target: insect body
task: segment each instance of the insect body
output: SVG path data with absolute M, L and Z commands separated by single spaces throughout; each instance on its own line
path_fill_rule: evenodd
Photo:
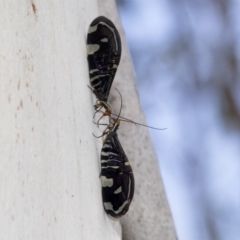
M 121 53 L 121 42 L 119 34 L 114 24 L 108 19 L 106 17 L 100 16 L 93 20 L 89 28 L 87 39 L 88 59 L 90 80 L 93 91 L 98 99 L 98 100 L 102 101 L 107 102 L 108 97 L 110 89 L 120 61 Z
M 134 178 L 131 166 L 125 153 L 119 141 L 117 134 L 117 130 L 121 121 L 113 119 L 115 121 L 112 127 L 108 126 L 103 135 L 107 135 L 101 151 L 101 173 L 102 195 L 104 208 L 107 214 L 114 218 L 118 218 L 125 214 L 128 210 L 134 194 Z

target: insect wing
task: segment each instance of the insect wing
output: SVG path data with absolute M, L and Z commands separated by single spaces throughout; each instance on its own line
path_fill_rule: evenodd
M 120 61 L 121 53 L 121 42 L 120 37 L 118 31 L 113 23 L 105 17 L 101 16 L 94 20 L 90 25 L 87 38 L 88 60 L 89 68 L 89 72 L 91 85 L 96 92 L 98 99 L 103 101 L 107 101 L 110 89 Z
M 102 194 L 104 208 L 108 215 L 114 218 L 118 218 L 125 214 L 128 210 L 134 194 L 134 178 L 130 164 L 118 139 L 117 133 L 113 130 L 107 137 L 105 142 L 104 142 L 101 154 L 101 172 Z

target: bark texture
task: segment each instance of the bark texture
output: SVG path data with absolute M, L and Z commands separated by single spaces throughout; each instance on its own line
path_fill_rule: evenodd
M 97 1 L 62 0 L 58 1 L 1 1 L 0 6 L 1 10 L 0 23 L 1 27 L 0 48 L 0 176 L 0 240 L 23 239 L 27 240 L 58 239 L 84 240 L 91 239 L 121 239 L 121 234 L 118 222 L 113 222 L 105 215 L 102 204 L 99 174 L 99 150 L 95 139 L 92 135 L 94 127 L 92 120 L 93 111 L 91 94 L 87 86 L 89 83 L 88 68 L 86 56 L 86 37 L 89 24 L 97 14 Z
M 121 220 L 123 235 L 123 240 L 177 240 L 173 221 L 166 197 L 162 180 L 160 175 L 159 166 L 156 155 L 153 148 L 148 129 L 132 124 L 122 122 L 118 132 L 119 138 L 133 168 L 135 179 L 135 195 L 129 211 Z M 116 88 L 121 92 L 123 99 L 123 105 L 121 115 L 137 122 L 146 124 L 145 118 L 140 106 L 139 101 L 134 82 L 135 78 L 131 59 L 126 42 L 124 38 L 124 33 L 120 23 L 115 1 L 99 0 L 100 15 L 106 16 L 113 21 L 120 33 L 122 44 L 122 56 L 118 70 L 110 94 L 109 101 L 112 106 L 115 113 L 119 113 L 120 103 L 120 98 L 117 92 L 113 89 Z

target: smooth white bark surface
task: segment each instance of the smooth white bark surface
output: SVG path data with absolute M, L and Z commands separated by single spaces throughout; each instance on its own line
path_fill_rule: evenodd
M 121 239 L 119 223 L 110 220 L 105 214 L 102 206 L 101 191 L 99 176 L 99 147 L 96 143 L 102 144 L 92 136 L 94 125 L 92 121 L 93 105 L 91 93 L 87 87 L 89 83 L 88 68 L 86 57 L 86 38 L 88 27 L 93 18 L 98 17 L 97 1 L 62 0 L 56 1 L 23 1 L 10 1 L 4 0 L 0 5 L 1 12 L 0 19 L 1 32 L 0 37 L 0 207 L 0 240 L 22 239 L 26 240 L 49 239 L 93 240 L 98 239 Z
M 160 175 L 159 166 L 150 137 L 149 129 L 131 124 L 122 122 L 118 132 L 119 138 L 133 168 L 135 179 L 135 195 L 129 211 L 121 220 L 124 240 L 175 240 L 176 236 L 172 218 L 166 197 L 162 180 Z M 140 108 L 139 101 L 134 83 L 135 78 L 131 60 L 125 40 L 123 31 L 121 26 L 116 8 L 115 1 L 99 0 L 100 15 L 104 15 L 112 20 L 119 30 L 122 41 L 122 56 L 118 70 L 110 93 L 109 102 L 112 104 L 114 112 L 118 113 L 120 105 L 120 98 L 118 94 L 114 89 L 115 86 L 121 92 L 123 99 L 123 106 L 121 115 L 137 122 L 146 124 L 144 115 Z

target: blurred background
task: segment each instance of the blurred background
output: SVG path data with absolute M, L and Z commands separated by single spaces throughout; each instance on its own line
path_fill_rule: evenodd
M 150 130 L 157 155 L 167 195 L 174 220 L 179 240 L 240 240 L 240 83 L 239 79 L 240 67 L 239 61 L 240 55 L 240 0 L 139 0 L 117 0 L 118 8 L 134 64 L 140 101 L 149 125 L 168 129 L 163 131 Z

